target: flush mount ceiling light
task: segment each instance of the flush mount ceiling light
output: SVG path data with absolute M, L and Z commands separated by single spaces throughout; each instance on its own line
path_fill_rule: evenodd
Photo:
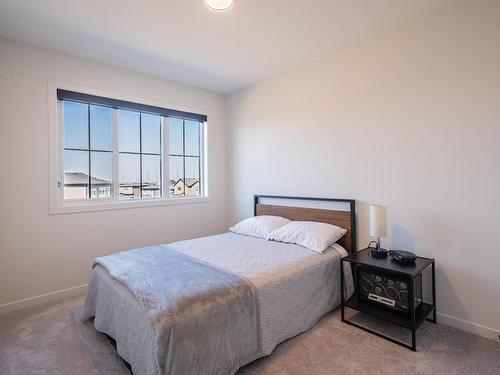
M 208 7 L 212 10 L 216 11 L 220 11 L 220 12 L 229 10 L 233 4 L 234 0 L 206 0 L 206 3 Z

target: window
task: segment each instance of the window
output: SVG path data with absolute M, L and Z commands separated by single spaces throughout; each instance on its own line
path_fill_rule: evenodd
M 203 145 L 206 116 L 96 96 L 58 89 L 59 125 L 61 134 L 60 175 L 58 186 L 61 190 L 60 199 L 65 202 L 106 201 L 117 201 L 121 202 L 154 199 L 173 200 L 184 197 L 196 197 L 205 196 L 204 153 Z

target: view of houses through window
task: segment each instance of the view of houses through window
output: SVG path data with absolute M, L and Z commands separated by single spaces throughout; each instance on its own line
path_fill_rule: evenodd
M 169 191 L 172 196 L 193 195 L 198 195 L 200 190 L 201 157 L 200 153 L 201 147 L 201 131 L 200 122 L 171 118 L 169 121 Z
M 200 180 L 202 164 L 202 122 L 174 117 L 164 117 L 160 115 L 125 109 L 116 109 L 104 106 L 67 100 L 62 100 L 63 143 L 64 199 L 111 198 L 118 194 L 118 199 L 160 198 L 166 195 L 173 197 L 200 195 Z M 167 131 L 168 153 L 163 141 Z M 168 173 L 168 178 L 164 178 L 163 173 Z M 168 183 L 168 189 L 162 185 Z M 119 183 L 117 190 L 114 186 Z M 114 181 L 113 176 L 118 179 Z
M 161 197 L 162 193 L 162 121 L 161 116 L 125 110 L 118 110 L 119 160 L 119 182 L 120 186 L 119 190 L 120 198 L 132 198 Z

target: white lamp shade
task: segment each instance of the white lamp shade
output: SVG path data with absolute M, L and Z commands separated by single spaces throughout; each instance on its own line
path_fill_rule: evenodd
M 387 212 L 385 207 L 381 206 L 371 205 L 370 208 L 370 236 L 375 237 L 387 237 Z

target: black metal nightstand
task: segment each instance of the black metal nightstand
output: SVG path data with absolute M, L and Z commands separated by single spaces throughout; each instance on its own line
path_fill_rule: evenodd
M 412 350 L 416 352 L 416 331 L 425 319 L 436 324 L 435 266 L 434 259 L 421 257 L 417 257 L 416 262 L 405 266 L 392 260 L 390 256 L 383 258 L 372 257 L 369 248 L 353 253 L 341 260 L 341 317 L 342 321 Z M 412 331 L 412 341 L 411 345 L 345 319 L 345 307 L 349 308 L 392 323 Z M 352 268 L 355 287 L 355 291 L 352 297 L 345 301 L 344 292 L 344 274 L 343 269 L 344 262 L 350 263 Z M 431 266 L 432 288 L 432 303 L 424 302 L 422 296 L 422 272 Z M 378 285 L 377 292 L 373 286 L 373 293 L 370 293 L 371 280 Z M 386 285 L 393 286 L 397 285 L 398 292 L 391 291 Z M 405 298 L 399 298 L 398 293 L 402 293 Z M 427 318 L 432 312 L 432 319 Z M 394 301 L 398 299 L 398 305 Z M 395 294 L 394 299 L 391 293 Z

